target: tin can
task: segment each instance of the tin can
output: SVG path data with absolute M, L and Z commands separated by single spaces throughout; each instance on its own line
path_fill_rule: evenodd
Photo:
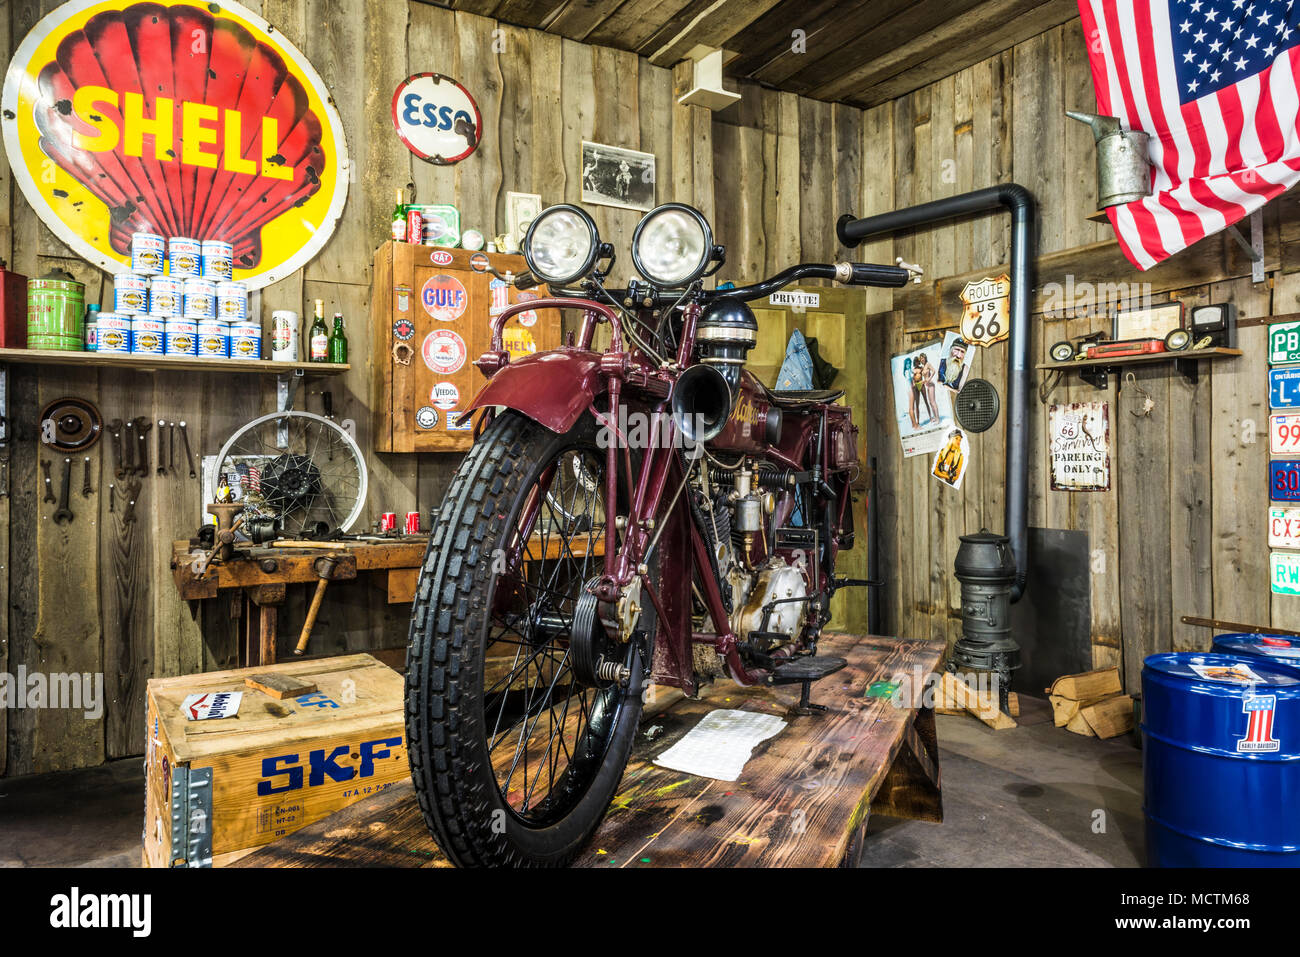
M 297 313 L 286 310 L 275 310 L 272 314 L 272 360 L 277 361 L 297 362 L 299 358 L 299 317 Z
M 228 323 L 214 319 L 206 319 L 197 322 L 198 348 L 197 354 L 201 357 L 220 358 L 229 358 L 230 327 Z
M 161 235 L 140 232 L 132 234 L 131 245 L 131 272 L 140 275 L 163 275 L 166 263 L 166 239 Z
M 114 312 L 123 315 L 138 315 L 147 314 L 149 307 L 149 281 L 147 277 L 131 273 L 119 273 L 114 278 Z
M 230 324 L 230 358 L 240 360 L 257 360 L 261 358 L 261 328 L 260 323 L 254 320 L 243 319 Z
M 200 277 L 202 270 L 202 247 L 198 240 L 181 237 L 171 237 L 168 241 L 168 261 L 170 275 L 174 278 L 183 278 Z
M 382 533 L 385 532 L 395 531 L 396 523 L 396 516 L 394 512 L 385 512 L 381 514 L 379 531 Z
M 103 353 L 124 354 L 130 352 L 131 338 L 131 322 L 130 317 L 114 313 L 101 313 L 97 322 L 96 351 Z
M 201 273 L 203 277 L 215 280 L 228 280 L 232 277 L 233 257 L 233 249 L 232 244 L 216 240 L 204 240 L 201 244 Z
M 227 281 L 216 284 L 216 313 L 217 317 L 230 322 L 236 322 L 248 318 L 248 293 L 245 283 L 236 281 Z
M 408 241 L 418 244 L 423 236 L 423 229 L 424 219 L 422 214 L 418 209 L 410 208 L 407 212 L 407 233 Z
M 421 519 L 419 511 L 407 511 L 405 521 L 405 529 L 406 533 L 412 535 L 419 534 L 421 530 Z
M 184 281 L 184 317 L 196 320 L 213 319 L 217 318 L 216 307 L 216 285 L 209 280 L 198 278 L 191 278 Z
M 181 316 L 183 312 L 183 281 L 165 276 L 156 276 L 150 281 L 148 315 L 164 318 Z
M 452 247 L 459 246 L 461 239 L 461 226 L 460 213 L 456 206 L 446 204 L 421 206 L 420 211 L 423 217 L 423 240 L 425 245 Z
M 147 316 L 133 316 L 131 320 L 131 343 L 130 350 L 132 354 L 156 355 L 160 356 L 164 354 L 165 339 L 165 324 L 160 318 Z
M 167 319 L 165 323 L 165 356 L 198 356 L 198 325 L 192 320 L 181 318 L 173 317 Z
M 56 270 L 39 279 L 29 280 L 27 284 L 27 320 L 28 348 L 50 350 L 81 350 L 83 340 L 84 285 L 65 272 Z

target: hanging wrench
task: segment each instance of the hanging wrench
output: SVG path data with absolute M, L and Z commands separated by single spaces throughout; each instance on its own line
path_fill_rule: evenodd
M 135 436 L 135 419 L 127 421 L 124 426 L 122 442 L 123 456 L 123 471 L 117 476 L 121 478 L 135 474 L 136 470 L 134 463 L 137 443 Z
M 168 424 L 168 449 L 169 469 L 174 475 L 175 471 L 175 431 L 176 423 L 172 422 Z
M 166 474 L 166 462 L 164 454 L 164 438 L 163 434 L 166 424 L 164 420 L 159 420 L 157 438 L 156 474 L 161 476 Z
M 108 426 L 112 440 L 116 478 L 120 480 L 124 478 L 125 474 L 123 458 L 122 432 L 123 424 L 122 419 L 113 419 Z
M 51 466 L 51 462 L 47 460 L 42 460 L 41 465 L 45 490 L 43 501 L 46 503 L 56 503 L 56 498 L 52 489 Z
M 189 478 L 193 479 L 197 477 L 194 465 L 193 458 L 189 442 L 187 429 L 185 421 L 180 421 L 179 426 L 184 444 L 186 459 L 189 466 Z
M 114 493 L 115 486 L 111 482 L 108 487 L 109 509 L 108 508 L 109 514 L 114 514 L 115 510 L 115 491 Z
M 72 461 L 69 456 L 64 461 L 63 482 L 59 500 L 59 505 L 52 517 L 57 524 L 71 523 L 75 517 L 69 507 L 69 497 L 71 482 Z
M 136 518 L 135 513 L 135 507 L 137 503 L 137 497 L 143 485 L 137 480 L 132 480 L 127 485 L 124 493 L 127 500 L 127 506 L 124 511 L 122 520 L 124 524 L 134 523 Z
M 87 456 L 84 460 L 84 475 L 82 491 L 83 497 L 89 497 L 93 491 L 91 484 L 91 459 Z
M 149 473 L 149 462 L 148 458 L 149 448 L 147 440 L 147 433 L 152 429 L 152 421 L 142 416 L 136 419 L 136 426 L 139 443 L 139 457 L 137 461 L 136 474 L 146 478 Z

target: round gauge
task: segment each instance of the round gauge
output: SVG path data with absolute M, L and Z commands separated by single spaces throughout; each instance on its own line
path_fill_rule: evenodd
M 1170 331 L 1166 336 L 1164 340 L 1167 351 L 1181 351 L 1187 349 L 1191 342 L 1191 334 L 1187 329 L 1179 328 Z
M 1073 344 L 1068 341 L 1061 341 L 1052 345 L 1049 351 L 1050 356 L 1054 361 L 1061 362 L 1072 360 L 1075 355 L 1075 349 Z

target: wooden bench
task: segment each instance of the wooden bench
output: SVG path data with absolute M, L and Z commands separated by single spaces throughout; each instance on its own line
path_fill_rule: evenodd
M 937 668 L 945 647 L 942 642 L 877 637 L 827 636 L 818 653 L 846 657 L 847 668 L 813 685 L 813 702 L 828 706 L 827 713 L 803 717 L 785 714 L 798 698 L 798 686 L 744 688 L 719 680 L 698 701 L 659 688 L 649 705 L 620 788 L 596 835 L 576 863 L 588 867 L 665 866 L 852 866 L 858 862 L 870 813 L 940 822 L 942 815 L 937 744 L 932 709 L 897 707 L 880 684 L 904 676 L 926 676 Z M 239 867 L 450 866 L 427 831 L 410 782 L 404 781 L 260 849 L 237 862 Z M 653 758 L 677 741 L 711 711 L 725 707 L 784 715 L 790 725 L 757 748 L 737 782 L 727 782 L 684 774 L 653 765 Z

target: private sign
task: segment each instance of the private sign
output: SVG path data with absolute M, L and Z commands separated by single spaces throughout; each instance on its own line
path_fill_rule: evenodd
M 61 241 L 87 260 L 113 273 L 129 269 L 131 234 L 139 232 L 231 243 L 234 251 L 233 277 L 254 290 L 291 274 L 315 256 L 330 237 L 346 200 L 349 162 L 343 128 L 324 83 L 305 57 L 263 19 L 231 0 L 212 5 L 177 0 L 70 0 L 44 17 L 21 42 L 8 68 L 3 86 L 3 139 L 11 168 L 28 202 Z

